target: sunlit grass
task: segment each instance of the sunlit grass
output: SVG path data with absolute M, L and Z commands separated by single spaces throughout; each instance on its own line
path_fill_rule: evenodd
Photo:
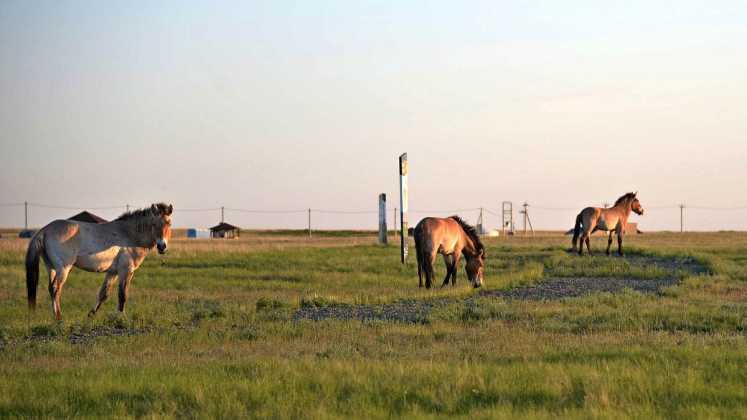
M 566 252 L 570 238 L 558 235 L 489 239 L 485 288 L 502 289 L 536 284 L 548 277 L 680 278 L 683 282 L 656 295 L 630 291 L 551 301 L 528 301 L 479 296 L 469 285 L 461 267 L 456 288 L 418 289 L 414 262 L 402 267 L 396 247 L 379 247 L 372 236 L 308 238 L 275 233 L 231 241 L 175 241 L 166 257 L 151 254 L 136 274 L 126 315 L 116 314 L 116 292 L 93 320 L 86 317 L 104 276 L 73 270 L 63 295 L 63 323 L 53 323 L 44 278 L 39 288 L 39 309 L 29 316 L 26 308 L 23 260 L 25 241 L 0 239 L 0 377 L 0 417 L 368 417 L 584 417 L 740 417 L 747 402 L 747 304 L 747 235 L 736 233 L 700 234 L 646 234 L 626 238 L 629 258 L 603 256 L 606 239 L 594 237 L 597 256 L 581 258 Z M 422 324 L 375 321 L 293 321 L 293 314 L 299 307 L 350 304 L 378 305 L 402 300 L 446 299 Z M 696 263 L 702 272 L 681 269 L 681 262 Z M 445 273 L 441 260 L 437 261 L 437 286 Z

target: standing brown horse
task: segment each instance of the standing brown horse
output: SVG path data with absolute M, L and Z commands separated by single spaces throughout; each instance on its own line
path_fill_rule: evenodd
M 153 247 L 157 247 L 159 253 L 165 253 L 171 232 L 171 217 L 173 206 L 160 203 L 145 209 L 125 213 L 112 222 L 99 224 L 65 220 L 55 220 L 38 231 L 30 241 L 26 257 L 26 278 L 29 308 L 35 308 L 39 273 L 39 258 L 44 260 L 49 276 L 49 292 L 52 299 L 54 314 L 57 320 L 61 319 L 60 301 L 62 289 L 73 266 L 92 272 L 106 272 L 105 278 L 98 295 L 97 303 L 88 315 L 94 314 L 108 297 L 109 290 L 115 279 L 119 278 L 119 311 L 123 312 L 133 274 Z
M 463 254 L 466 258 L 466 272 L 469 280 L 475 288 L 482 286 L 485 257 L 484 247 L 480 240 L 475 228 L 469 225 L 456 215 L 446 218 L 437 218 L 429 217 L 420 221 L 414 229 L 414 235 L 417 258 L 419 281 L 419 287 L 423 286 L 422 275 L 424 271 L 426 282 L 426 289 L 431 287 L 433 275 L 433 264 L 438 253 L 442 254 L 448 271 L 441 287 L 448 285 L 450 277 L 452 286 L 456 284 L 456 276 L 458 264 Z
M 598 230 L 607 231 L 609 232 L 608 244 L 606 254 L 609 255 L 612 242 L 612 237 L 613 233 L 617 233 L 618 251 L 619 255 L 623 256 L 622 244 L 629 215 L 632 211 L 639 215 L 644 215 L 644 210 L 637 197 L 637 192 L 633 193 L 632 192 L 624 195 L 617 199 L 613 207 L 609 208 L 588 207 L 583 210 L 577 215 L 572 243 L 572 252 L 577 251 L 577 242 L 580 236 L 580 245 L 578 249 L 579 256 L 583 254 L 583 246 L 585 241 L 588 252 L 591 256 L 590 241 L 590 235 Z

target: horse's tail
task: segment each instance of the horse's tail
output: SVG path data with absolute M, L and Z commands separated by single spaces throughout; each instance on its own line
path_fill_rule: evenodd
M 422 248 L 421 241 L 422 229 L 420 224 L 417 224 L 413 232 L 415 243 L 416 256 L 418 272 L 419 279 L 422 283 Z
M 39 279 L 39 260 L 41 255 L 44 251 L 43 236 L 41 232 L 38 232 L 30 241 L 26 256 L 25 265 L 26 263 L 26 279 L 28 303 L 30 309 L 35 309 L 36 303 L 37 288 Z
M 574 228 L 573 230 L 572 249 L 575 251 L 577 248 L 577 242 L 580 235 L 581 230 L 582 218 L 583 211 L 577 215 Z

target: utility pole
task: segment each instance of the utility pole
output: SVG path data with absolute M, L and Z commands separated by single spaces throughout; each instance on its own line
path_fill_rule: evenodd
M 483 216 L 484 218 L 483 211 L 484 210 L 481 206 L 478 220 L 476 225 L 477 227 L 477 231 L 479 235 L 483 235 L 484 233 L 484 221 Z
M 221 206 L 221 223 L 224 223 L 224 208 L 225 207 Z
M 24 227 L 25 225 L 25 230 L 28 230 L 28 202 L 26 201 L 25 200 L 24 205 L 25 220 Z
M 308 212 L 308 235 L 310 239 L 312 235 L 311 230 L 311 210 L 309 207 Z
M 679 205 L 680 211 L 680 232 L 683 233 L 684 231 L 684 210 L 685 206 L 683 203 Z
M 502 234 L 506 235 L 507 232 L 512 235 L 514 234 L 513 209 L 512 202 L 508 201 L 504 201 L 502 204 Z
M 526 201 L 522 204 L 523 209 L 521 212 L 523 215 L 523 226 L 524 236 L 528 235 L 527 234 L 527 225 L 528 225 L 531 231 L 532 235 L 534 235 L 533 226 L 532 226 L 530 217 L 528 213 L 528 209 L 529 205 Z
M 129 213 L 130 209 L 130 205 L 128 204 L 126 204 L 126 212 Z

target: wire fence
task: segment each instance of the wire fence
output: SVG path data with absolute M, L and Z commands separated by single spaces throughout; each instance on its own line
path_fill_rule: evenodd
M 255 229 L 328 229 L 351 228 L 376 230 L 378 226 L 378 208 L 362 209 L 303 208 L 271 209 L 232 207 L 176 207 L 176 212 L 183 215 L 179 227 L 207 227 L 225 221 L 243 227 Z M 513 206 L 510 216 L 504 215 L 504 209 L 489 206 L 447 209 L 417 208 L 408 210 L 410 224 L 414 225 L 421 217 L 457 214 L 465 216 L 472 223 L 480 223 L 486 228 L 492 226 L 500 229 L 523 230 L 525 221 L 523 210 L 527 210 L 527 220 L 535 228 L 543 230 L 565 230 L 571 225 L 575 214 L 586 206 L 557 206 L 522 203 L 527 205 Z M 651 230 L 688 230 L 690 223 L 702 230 L 747 230 L 747 206 L 711 206 L 678 204 L 670 205 L 645 206 L 646 214 L 655 219 L 655 223 L 649 224 L 650 219 L 645 219 L 645 224 L 658 227 Z M 114 219 L 118 214 L 139 207 L 127 204 L 103 206 L 83 206 L 30 202 L 7 202 L 0 205 L 0 225 L 11 228 L 26 228 L 42 226 L 52 220 L 74 216 L 70 212 L 88 211 L 103 212 Z M 386 213 L 389 229 L 395 229 L 400 221 L 397 207 L 386 207 Z M 730 213 L 734 215 L 730 220 L 725 216 Z

